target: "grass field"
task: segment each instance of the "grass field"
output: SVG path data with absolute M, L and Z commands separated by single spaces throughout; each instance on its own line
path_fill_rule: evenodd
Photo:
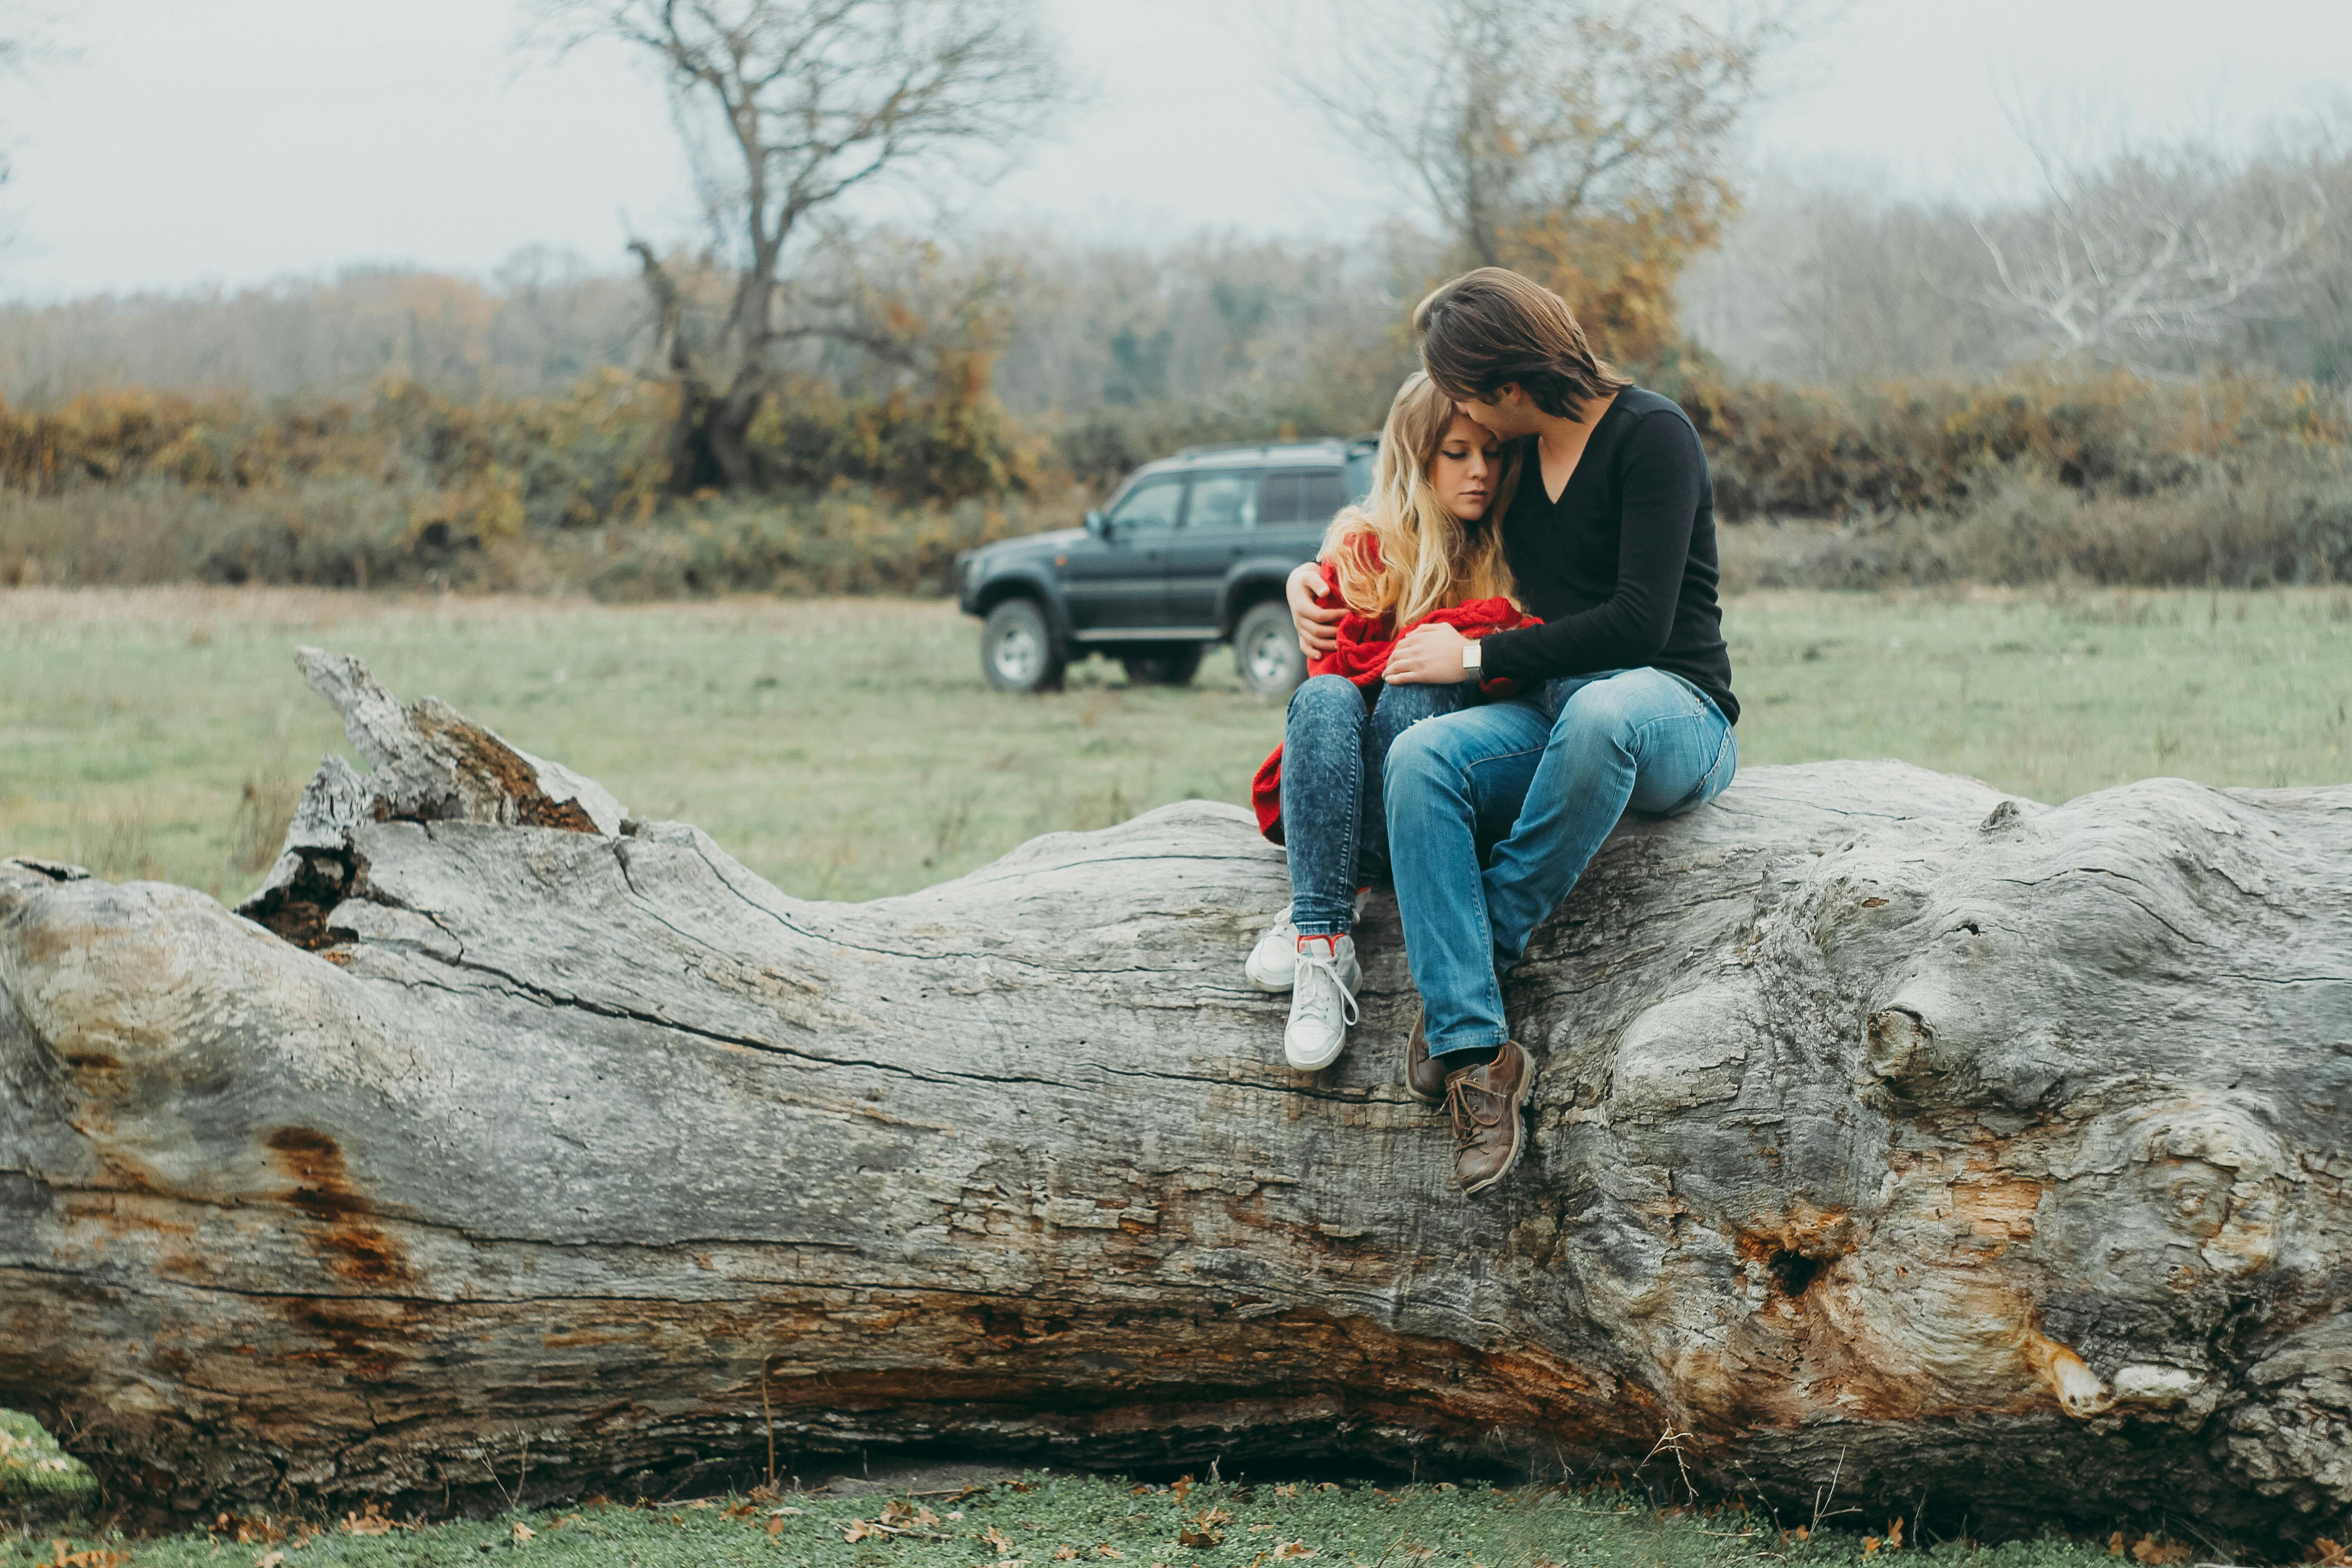
M 516 1561 L 562 1568 L 694 1568 L 715 1563 L 788 1564 L 794 1568 L 1047 1568 L 1057 1563 L 1129 1568 L 1727 1568 L 1733 1564 L 1837 1568 L 1907 1554 L 1949 1568 L 2088 1568 L 2113 1562 L 2109 1545 L 2051 1537 L 1997 1545 L 1885 1537 L 1890 1521 L 1822 1530 L 1739 1508 L 1658 1510 L 1635 1492 L 1418 1485 L 1381 1490 L 1367 1484 L 1144 1487 L 1105 1479 L 1034 1476 L 1023 1481 L 910 1496 L 786 1493 L 755 1502 L 734 1497 L 629 1507 L 603 1503 L 412 1528 L 364 1514 L 310 1523 L 232 1517 L 212 1531 L 142 1540 L 0 1540 L 0 1568 L 67 1560 L 76 1568 L 190 1568 L 216 1564 L 334 1563 L 362 1568 Z M 2202 1552 L 2133 1531 L 2123 1539 L 2142 1550 L 2125 1563 L 2184 1563 Z M 71 1559 L 74 1551 L 128 1552 L 128 1560 Z
M 162 877 L 236 899 L 269 863 L 286 812 L 322 750 L 343 745 L 333 712 L 302 686 L 289 655 L 303 641 L 357 653 L 403 698 L 437 693 L 522 746 L 599 777 L 639 816 L 691 819 L 789 893 L 852 900 L 908 890 L 971 869 L 1045 830 L 1097 826 L 1186 795 L 1242 801 L 1254 767 L 1280 735 L 1280 710 L 1240 689 L 1221 653 L 1191 689 L 1133 689 L 1104 660 L 1078 667 L 1066 691 L 1035 699 L 995 694 L 978 677 L 975 625 L 936 601 L 745 599 L 632 607 L 529 598 L 416 598 L 288 590 L 0 590 L 0 851 L 66 858 L 115 878 Z M 2049 802 L 2157 773 L 2221 784 L 2287 785 L 2351 779 L 2352 592 L 2322 590 L 2239 594 L 2164 593 L 1900 595 L 1758 594 L 1727 605 L 1744 766 L 1833 757 L 1896 756 Z

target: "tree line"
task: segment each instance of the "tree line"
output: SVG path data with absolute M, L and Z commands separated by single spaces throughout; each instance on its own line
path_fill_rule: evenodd
M 1332 9 L 1333 48 L 1294 48 L 1295 85 L 1411 199 L 1370 232 L 1329 241 L 1203 235 L 1158 247 L 1114 246 L 1048 232 L 932 233 L 856 222 L 857 194 L 892 182 L 933 191 L 986 179 L 1055 112 L 1066 75 L 1032 0 L 544 0 L 532 46 L 554 58 L 595 39 L 634 48 L 669 85 L 704 207 L 698 236 L 633 236 L 626 266 L 526 250 L 484 279 L 377 268 L 264 288 L 0 310 L 0 486 L 35 496 L 144 484 L 266 503 L 264 517 L 149 506 L 140 568 L 339 582 L 466 571 L 466 542 L 493 554 L 528 535 L 637 528 L 724 496 L 803 503 L 851 492 L 863 511 L 804 528 L 841 544 L 811 578 L 774 523 L 710 522 L 706 582 L 866 581 L 844 563 L 892 531 L 871 519 L 914 508 L 883 586 L 927 584 L 957 540 L 1045 521 L 1183 443 L 1370 430 L 1413 360 L 1405 312 L 1432 283 L 1470 264 L 1510 265 L 1561 291 L 1619 363 L 1689 408 L 1709 442 L 1726 518 L 1974 512 L 1982 535 L 2006 474 L 2028 472 L 2078 498 L 2207 497 L 2163 526 L 2182 545 L 2101 555 L 2122 580 L 2289 580 L 2352 570 L 2352 489 L 2341 471 L 2352 358 L 2352 153 L 2326 118 L 2258 143 L 2088 142 L 2020 121 L 2041 184 L 2005 202 L 1887 200 L 1859 186 L 1747 180 L 1733 139 L 1819 18 L 1800 0 L 1745 8 L 1737 26 L 1603 0 L 1440 0 Z M 2295 477 L 2255 524 L 2205 530 L 2256 542 L 2199 554 L 2196 530 L 2252 469 Z M 37 550 L 18 510 L 16 571 L 113 572 L 55 515 Z M 1900 572 L 1965 570 L 1930 549 Z M 914 515 L 974 504 L 951 529 Z

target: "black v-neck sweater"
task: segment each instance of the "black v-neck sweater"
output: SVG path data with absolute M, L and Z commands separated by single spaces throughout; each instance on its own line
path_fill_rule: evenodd
M 1647 666 L 1683 677 L 1708 696 L 1730 722 L 1739 718 L 1717 596 L 1719 577 L 1708 468 L 1696 432 L 1676 403 L 1643 388 L 1627 387 L 1601 416 L 1557 502 L 1546 497 L 1536 438 L 1528 437 L 1520 482 L 1502 525 L 1505 552 L 1523 603 L 1544 625 L 1487 637 L 1481 657 L 1486 675 L 1532 680 Z

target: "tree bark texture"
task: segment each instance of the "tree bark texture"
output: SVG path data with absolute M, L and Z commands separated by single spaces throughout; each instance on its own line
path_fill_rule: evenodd
M 1512 1019 L 1541 1064 L 1527 1162 L 1479 1200 L 1454 1190 L 1445 1122 L 1400 1087 L 1412 994 L 1391 904 L 1363 926 L 1364 1019 L 1336 1070 L 1297 1076 L 1280 1058 L 1285 1001 L 1248 988 L 1242 957 L 1288 896 L 1283 861 L 1234 807 L 1186 803 L 1097 833 L 1049 835 L 953 883 L 859 905 L 783 895 L 688 825 L 630 821 L 598 786 L 512 748 L 438 703 L 396 704 L 352 661 L 304 652 L 373 772 L 324 763 L 267 887 L 236 915 L 194 891 L 21 859 L 0 868 L 0 1400 L 46 1419 L 117 1485 L 181 1508 L 285 1493 L 439 1499 L 516 1461 L 551 1489 L 759 1461 L 769 1426 L 788 1453 L 965 1444 L 1081 1466 L 1341 1461 L 1549 1470 L 1681 1462 L 1702 1485 L 1961 1500 L 1979 1519 L 2168 1510 L 2242 1530 L 2326 1531 L 2352 1502 L 2352 790 L 2224 791 L 2157 779 L 2049 808 L 1895 763 L 1759 768 L 1701 812 L 1622 826 L 1507 986 Z

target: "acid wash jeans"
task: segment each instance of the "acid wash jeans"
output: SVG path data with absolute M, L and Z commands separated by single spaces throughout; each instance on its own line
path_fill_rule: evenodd
M 1686 680 L 1645 667 L 1552 680 L 1528 695 L 1460 710 L 1398 735 L 1382 770 L 1391 868 L 1413 981 L 1423 999 L 1430 1055 L 1496 1047 L 1508 1039 L 1499 977 L 1518 961 L 1535 927 L 1563 901 L 1625 809 L 1668 816 L 1693 809 L 1719 795 L 1737 770 L 1737 744 L 1731 727 L 1712 701 Z M 1495 846 L 1481 871 L 1480 845 Z
M 1292 919 L 1301 934 L 1335 935 L 1351 931 L 1357 888 L 1389 877 L 1389 860 L 1382 784 L 1382 766 L 1397 737 L 1421 721 L 1464 708 L 1475 693 L 1474 686 L 1381 685 L 1376 703 L 1367 704 L 1363 690 L 1341 675 L 1311 678 L 1297 689 L 1288 705 L 1280 776 L 1283 828 L 1293 890 Z

